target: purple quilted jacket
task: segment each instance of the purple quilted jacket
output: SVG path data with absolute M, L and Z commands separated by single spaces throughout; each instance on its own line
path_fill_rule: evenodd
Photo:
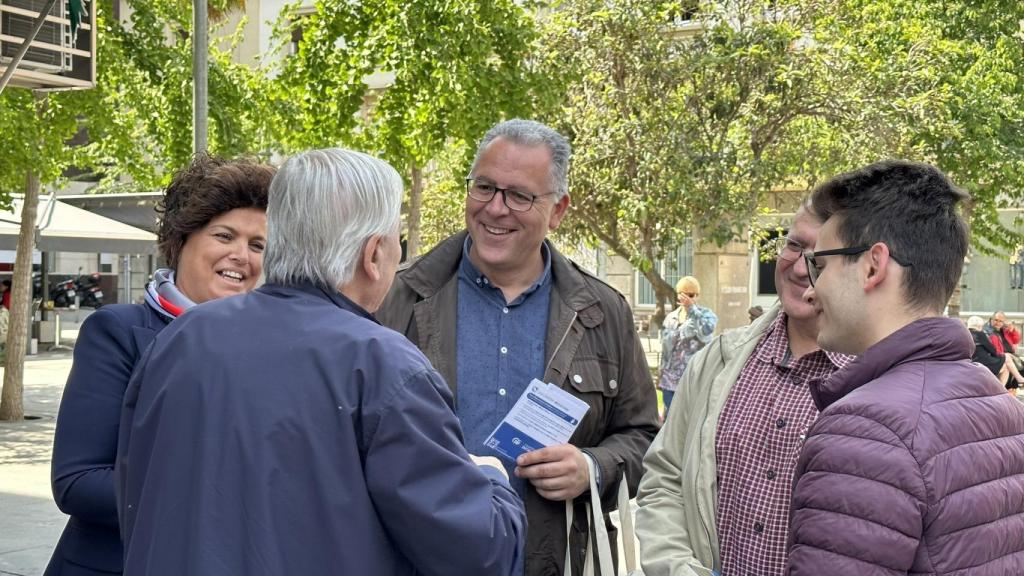
M 1024 576 L 1024 407 L 1004 390 L 988 370 L 970 361 L 974 346 L 971 336 L 959 322 L 944 317 L 918 320 L 887 337 L 826 381 L 815 383 L 810 388 L 821 414 L 805 441 L 795 475 L 791 515 L 787 574 L 791 576 L 899 575 Z

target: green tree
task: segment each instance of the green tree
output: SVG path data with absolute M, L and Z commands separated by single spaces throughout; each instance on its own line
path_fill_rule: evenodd
M 653 284 L 660 308 L 655 320 L 663 318 L 665 304 L 675 300 L 675 292 L 653 265 L 690 234 L 719 243 L 742 236 L 769 189 L 819 173 L 823 167 L 805 152 L 813 146 L 832 151 L 836 141 L 824 138 L 850 111 L 839 96 L 844 87 L 829 45 L 811 40 L 824 7 L 822 2 L 807 3 L 766 0 L 740 0 L 699 4 L 644 0 L 566 0 L 552 13 L 545 44 L 549 52 L 565 55 L 550 74 L 570 79 L 563 106 L 549 118 L 573 138 L 572 216 L 566 220 L 568 234 L 589 242 L 599 241 L 634 265 Z M 690 14 L 697 26 L 680 27 L 672 16 Z M 813 144 L 805 140 L 808 134 L 820 134 Z
M 396 0 L 319 0 L 314 14 L 301 18 L 287 14 L 283 28 L 289 39 L 296 24 L 302 27 L 296 56 L 285 59 L 278 81 L 280 89 L 275 95 L 288 121 L 279 124 L 281 138 L 290 149 L 343 144 L 378 153 L 395 166 L 411 184 L 407 209 L 408 251 L 411 258 L 420 252 L 420 225 L 427 172 L 444 150 L 476 141 L 490 125 L 508 116 L 531 115 L 534 107 L 550 93 L 544 78 L 532 71 L 530 57 L 536 33 L 532 18 L 520 2 L 509 0 L 427 0 L 409 3 Z M 364 79 L 375 73 L 393 76 L 393 81 L 381 90 L 369 91 Z
M 112 6 L 109 0 L 97 4 L 98 48 L 97 83 L 95 89 L 39 95 L 23 89 L 7 89 L 0 97 L 0 146 L 6 152 L 0 156 L 0 207 L 10 207 L 13 193 L 25 191 L 22 207 L 23 221 L 16 260 L 0 420 L 22 420 L 23 362 L 27 340 L 33 236 L 37 199 L 42 186 L 60 186 L 65 171 L 73 165 L 102 175 L 100 188 L 154 189 L 166 183 L 172 171 L 188 163 L 191 152 L 191 49 L 188 31 L 191 3 L 182 0 L 130 1 L 131 14 L 125 24 L 111 18 Z M 229 52 L 210 47 L 211 151 L 230 156 L 267 150 L 268 132 L 259 103 L 265 81 L 263 73 L 231 62 Z M 75 147 L 65 144 L 82 129 L 88 130 L 89 144 Z M 228 2 L 211 2 L 211 9 L 220 13 L 233 7 Z
M 89 134 L 89 144 L 78 150 L 77 165 L 102 175 L 99 190 L 153 190 L 166 185 L 173 171 L 187 164 L 192 154 L 191 21 L 191 2 L 183 0 L 163 0 L 145 2 L 129 1 L 131 11 L 125 23 L 110 18 L 110 2 L 100 4 L 98 80 L 96 90 L 83 93 L 77 105 L 82 122 Z M 232 62 L 231 48 L 240 41 L 243 22 L 226 39 L 228 49 L 221 49 L 219 41 L 209 47 L 209 85 L 210 151 L 227 157 L 250 155 L 268 156 L 273 148 L 268 107 L 266 70 Z M 211 18 L 231 8 L 223 2 L 211 2 Z M 215 33 L 223 25 L 213 22 L 210 29 Z
M 1023 240 L 1020 234 L 999 224 L 996 209 L 1021 205 L 1024 197 L 1024 5 L 1010 0 L 959 1 L 845 0 L 839 17 L 830 22 L 829 32 L 842 40 L 864 96 L 864 113 L 859 130 L 873 139 L 872 148 L 881 154 L 932 162 L 973 195 L 970 211 L 974 247 L 988 254 L 1008 252 Z

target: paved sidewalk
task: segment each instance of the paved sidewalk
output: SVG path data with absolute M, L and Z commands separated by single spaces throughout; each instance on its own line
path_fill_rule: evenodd
M 25 365 L 25 388 L 24 395 L 26 415 L 39 418 L 20 422 L 0 422 L 0 576 L 35 576 L 41 574 L 68 518 L 56 508 L 51 495 L 49 478 L 52 441 L 57 411 L 64 384 L 71 366 L 71 355 L 68 351 L 41 354 L 27 359 Z

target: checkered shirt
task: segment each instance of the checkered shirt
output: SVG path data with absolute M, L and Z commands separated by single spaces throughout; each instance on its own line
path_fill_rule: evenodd
M 780 313 L 744 367 L 727 400 L 719 419 L 715 447 L 718 466 L 718 496 L 717 521 L 723 576 L 774 576 L 783 574 L 786 558 L 786 547 L 793 474 L 803 439 L 818 414 L 806 384 L 809 380 L 827 377 L 847 363 L 851 357 L 819 351 L 794 359 L 790 355 L 785 313 Z

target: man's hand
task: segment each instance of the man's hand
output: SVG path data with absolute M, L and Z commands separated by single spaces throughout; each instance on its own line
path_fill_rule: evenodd
M 519 456 L 514 474 L 520 478 L 528 479 L 542 497 L 554 501 L 571 500 L 589 489 L 589 472 L 586 458 L 580 450 L 571 444 L 563 444 L 535 450 Z
M 508 473 L 498 458 L 490 456 L 477 456 L 470 453 L 470 457 L 474 464 L 481 466 L 490 466 L 499 470 L 508 481 Z

